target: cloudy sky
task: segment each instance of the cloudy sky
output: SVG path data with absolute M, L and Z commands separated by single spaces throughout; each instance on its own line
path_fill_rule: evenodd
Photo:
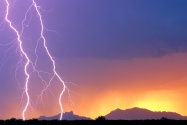
M 94 118 L 100 115 L 104 115 L 117 108 L 126 109 L 126 108 L 139 107 L 146 108 L 155 111 L 172 111 L 177 112 L 183 115 L 187 115 L 187 111 L 183 110 L 186 106 L 187 101 L 186 97 L 187 83 L 187 0 L 49 0 L 51 1 L 35 0 L 41 8 L 40 10 L 45 27 L 45 35 L 48 47 L 56 62 L 58 72 L 65 82 L 70 90 L 71 99 L 68 99 L 67 92 L 63 97 L 63 104 L 65 111 L 69 111 L 73 110 L 75 114 L 82 115 Z M 21 118 L 21 113 L 26 102 L 26 98 L 23 92 L 24 88 L 25 76 L 23 72 L 25 61 L 20 54 L 15 34 L 4 20 L 6 8 L 6 1 L 2 0 L 0 7 L 0 91 L 0 119 L 4 119 L 14 117 Z M 29 93 L 31 97 L 31 104 L 26 113 L 27 118 L 37 117 L 41 115 L 51 116 L 60 113 L 60 109 L 58 103 L 59 92 L 63 89 L 57 78 L 53 80 L 52 84 L 42 97 L 38 98 L 38 96 L 45 87 L 45 85 L 30 68 L 29 71 L 31 75 L 29 86 Z M 23 45 L 24 49 L 32 60 L 36 61 L 35 50 L 40 33 L 40 28 L 39 19 L 33 7 L 27 14 L 24 32 L 22 36 Z M 21 23 L 24 18 L 24 16 L 31 4 L 31 0 L 9 0 L 10 4 L 9 18 L 14 26 L 21 32 Z M 44 50 L 41 39 L 37 48 L 38 61 L 37 64 L 37 69 L 43 71 L 48 72 L 52 71 L 51 63 Z M 44 72 L 43 77 L 49 82 L 49 78 Z

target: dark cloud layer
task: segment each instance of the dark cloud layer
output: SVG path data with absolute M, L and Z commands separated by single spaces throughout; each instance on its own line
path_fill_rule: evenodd
M 48 19 L 45 23 L 52 28 L 58 31 L 62 35 L 58 41 L 54 40 L 50 43 L 52 47 L 56 48 L 55 53 L 54 51 L 55 56 L 72 57 L 81 57 L 104 58 L 133 58 L 138 57 L 151 56 L 155 57 L 162 56 L 169 53 L 182 52 L 187 50 L 187 13 L 187 1 L 183 0 L 178 1 L 174 0 L 151 0 L 153 1 L 145 0 L 98 0 L 81 0 L 77 1 L 71 0 L 57 0 L 51 3 L 53 7 L 52 11 L 48 13 L 44 13 Z

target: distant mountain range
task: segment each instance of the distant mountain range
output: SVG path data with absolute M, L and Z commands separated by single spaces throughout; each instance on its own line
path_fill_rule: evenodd
M 65 112 L 63 115 L 63 120 L 90 120 L 92 119 L 87 117 L 75 115 L 72 111 L 70 112 Z M 59 120 L 60 116 L 60 114 L 57 115 L 49 117 L 43 116 L 41 116 L 37 119 L 41 120 Z
M 155 112 L 145 109 L 134 107 L 136 108 L 128 109 L 124 110 L 118 109 L 115 110 L 110 112 L 110 113 L 105 116 L 107 118 L 105 119 L 114 120 L 121 120 L 119 119 L 126 120 L 145 120 L 156 119 L 160 119 L 164 117 L 164 118 L 178 120 L 187 120 L 187 116 L 183 116 L 179 114 L 172 112 Z
M 165 118 L 169 119 L 180 120 L 187 120 L 187 116 L 183 116 L 174 112 L 154 112 L 146 109 L 140 108 L 135 107 L 135 108 L 128 109 L 124 110 L 118 109 L 112 111 L 104 117 L 109 120 L 148 120 Z M 72 111 L 70 112 L 65 112 L 63 115 L 63 120 L 91 120 L 91 118 L 75 115 Z M 37 119 L 41 120 L 58 120 L 60 116 L 60 114 L 57 115 L 49 117 L 41 116 Z

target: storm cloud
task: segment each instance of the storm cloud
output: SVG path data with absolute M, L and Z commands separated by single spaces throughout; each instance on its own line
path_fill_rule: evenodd
M 72 0 L 68 1 L 55 0 L 57 1 L 51 3 L 53 7 L 52 11 L 48 13 L 44 13 L 51 19 L 47 19 L 46 24 L 50 23 L 50 26 L 62 35 L 58 38 L 56 37 L 58 40 L 51 42 L 50 45 L 56 48 L 54 52 L 55 56 L 60 57 L 84 57 L 101 58 L 124 59 L 140 57 L 159 57 L 168 54 L 178 52 L 186 52 L 187 48 L 187 13 L 187 9 L 186 7 L 187 1 L 183 0 L 178 1 L 174 0 L 159 0 L 155 1 L 141 0 L 120 0 L 116 1 L 112 0 L 92 0 L 88 1 L 84 0 L 76 1 Z M 63 7 L 63 11 L 59 10 Z

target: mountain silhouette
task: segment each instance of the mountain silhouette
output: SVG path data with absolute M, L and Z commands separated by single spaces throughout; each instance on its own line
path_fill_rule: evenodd
M 72 112 L 65 112 L 63 115 L 62 121 L 63 120 L 91 120 L 91 118 L 85 117 L 84 116 L 80 116 L 76 115 L 71 111 Z M 49 117 L 43 116 L 41 116 L 37 119 L 39 120 L 59 120 L 60 116 L 60 114 L 57 115 Z
M 134 107 L 135 108 L 123 110 L 119 109 L 117 109 L 113 111 L 112 111 L 104 117 L 106 117 L 106 119 L 111 120 L 147 120 L 152 119 L 150 120 L 156 119 L 154 120 L 164 118 L 178 120 L 187 120 L 187 116 L 183 116 L 174 112 L 164 112 L 166 111 L 160 112 L 154 112 L 146 109 Z
M 152 111 L 142 108 L 134 107 L 134 108 L 123 110 L 121 109 L 117 109 L 112 111 L 108 114 L 104 116 L 106 119 L 111 120 L 159 120 L 163 118 L 177 120 L 187 120 L 187 116 L 183 116 L 177 113 L 173 112 L 164 112 L 166 111 L 159 112 L 161 111 L 157 112 Z M 63 120 L 92 120 L 92 119 L 88 117 L 75 115 L 72 111 L 70 112 L 65 112 L 63 115 Z M 41 116 L 37 119 L 40 120 L 59 120 L 60 116 L 60 114 L 57 114 L 57 115 L 49 117 L 43 116 Z

